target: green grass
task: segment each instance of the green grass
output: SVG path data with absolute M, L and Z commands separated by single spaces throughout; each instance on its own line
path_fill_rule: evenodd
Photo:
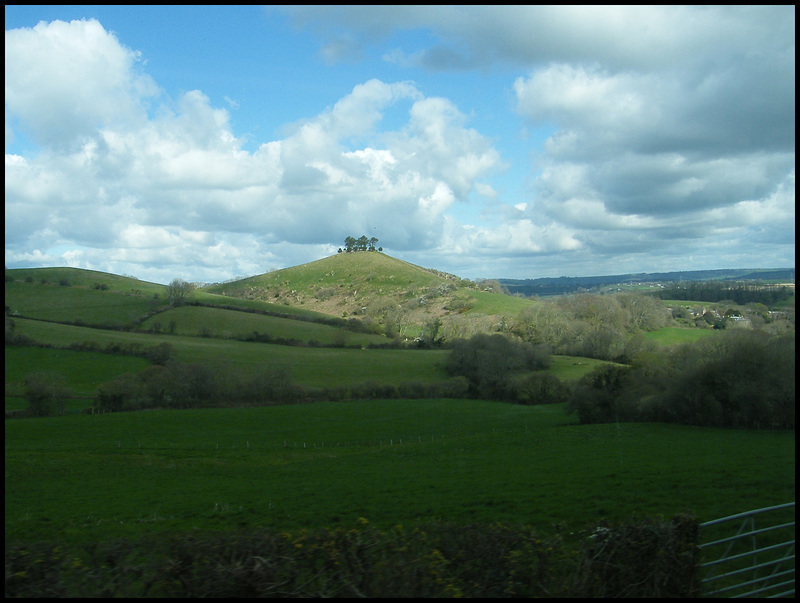
M 434 382 L 447 380 L 449 376 L 444 369 L 447 351 L 439 350 L 364 349 L 307 348 L 208 338 L 110 331 L 16 319 L 16 331 L 40 342 L 56 346 L 67 346 L 73 343 L 95 342 L 102 346 L 117 343 L 128 345 L 139 344 L 142 349 L 165 342 L 173 346 L 175 359 L 181 362 L 215 364 L 223 362 L 241 367 L 245 370 L 266 364 L 278 364 L 291 367 L 293 381 L 299 385 L 315 387 L 346 385 L 372 380 L 381 383 L 398 385 L 409 381 Z
M 521 310 L 537 302 L 530 300 L 491 292 L 479 291 L 469 291 L 468 296 L 474 300 L 474 305 L 470 308 L 470 312 L 491 315 L 504 315 L 513 317 L 518 315 Z
M 331 316 L 300 307 L 284 305 L 260 300 L 238 297 L 226 296 L 201 289 L 193 291 L 192 298 L 202 305 L 218 306 L 236 309 L 249 310 L 255 310 L 277 315 L 285 315 L 313 321 L 319 321 Z
M 74 286 L 61 286 L 56 283 L 43 284 L 14 281 L 5 285 L 5 302 L 13 316 L 18 314 L 25 317 L 51 321 L 114 326 L 119 326 L 130 323 L 145 315 L 153 309 L 165 303 L 163 295 L 158 299 L 143 294 L 108 290 L 99 290 Z
M 436 273 L 402 261 L 378 252 L 360 252 L 356 253 L 342 253 L 305 264 L 251 277 L 234 282 L 211 286 L 204 289 L 209 292 L 230 294 L 248 290 L 254 287 L 270 291 L 291 289 L 306 295 L 313 294 L 314 290 L 329 287 L 342 287 L 350 291 L 368 288 L 375 290 L 383 289 L 383 293 L 394 293 L 407 290 L 417 290 L 438 285 L 445 282 L 445 278 Z
M 6 542 L 45 539 L 92 541 L 157 532 L 264 527 L 287 530 L 352 524 L 361 516 L 380 528 L 436 521 L 466 524 L 494 522 L 527 523 L 549 531 L 556 524 L 569 531 L 603 518 L 613 521 L 640 515 L 666 515 L 688 511 L 705 520 L 794 499 L 794 433 L 710 429 L 652 424 L 575 425 L 560 405 L 535 407 L 466 400 L 375 401 L 244 409 L 163 411 L 5 421 Z
M 576 381 L 599 366 L 611 364 L 607 361 L 589 358 L 569 356 L 553 355 L 551 365 L 547 371 L 560 379 L 564 381 Z
M 315 341 L 323 345 L 339 343 L 350 346 L 380 345 L 388 342 L 384 336 L 354 332 L 324 324 L 293 319 L 225 309 L 196 306 L 186 306 L 168 310 L 151 317 L 141 323 L 141 329 L 152 329 L 157 325 L 160 331 L 166 331 L 174 320 L 174 333 L 180 335 L 201 335 L 219 338 L 240 338 L 257 332 L 262 335 L 268 335 L 273 338 L 292 339 L 305 342 Z
M 53 373 L 63 376 L 67 385 L 72 391 L 73 395 L 82 396 L 92 396 L 100 384 L 126 372 L 136 373 L 150 365 L 144 358 L 100 353 L 35 347 L 5 346 L 5 382 L 8 391 L 10 385 L 18 391 L 27 375 L 38 372 Z M 6 396 L 5 410 L 24 408 L 27 404 L 20 398 Z M 82 400 L 69 403 L 68 408 L 82 408 L 91 405 L 91 400 Z
M 65 280 L 69 283 L 68 287 L 88 288 L 92 289 L 97 285 L 104 285 L 109 292 L 124 293 L 133 293 L 150 297 L 157 295 L 164 297 L 167 286 L 139 280 L 135 278 L 90 270 L 74 268 L 55 267 L 53 268 L 11 269 L 6 269 L 6 287 L 14 283 L 46 284 L 52 286 L 60 286 L 60 281 Z

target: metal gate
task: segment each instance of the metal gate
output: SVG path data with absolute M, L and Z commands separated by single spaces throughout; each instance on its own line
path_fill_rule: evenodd
M 795 537 L 794 502 L 750 511 L 700 524 L 702 541 L 708 535 L 715 540 L 699 544 L 703 560 L 700 566 L 705 596 L 736 597 L 766 597 L 773 598 L 793 596 L 795 592 Z M 735 535 L 727 535 L 736 524 L 730 522 L 741 522 Z

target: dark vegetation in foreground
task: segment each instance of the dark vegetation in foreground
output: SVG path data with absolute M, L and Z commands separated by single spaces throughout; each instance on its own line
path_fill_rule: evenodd
M 132 542 L 123 540 L 80 546 L 47 543 L 19 544 L 6 551 L 5 597 L 174 597 L 285 598 L 328 597 L 693 597 L 699 594 L 697 563 L 698 523 L 691 516 L 676 516 L 670 520 L 634 520 L 618 525 L 600 524 L 566 541 L 559 534 L 543 537 L 530 527 L 434 525 L 379 531 L 363 520 L 357 527 L 293 533 L 256 530 L 222 533 L 173 535 Z

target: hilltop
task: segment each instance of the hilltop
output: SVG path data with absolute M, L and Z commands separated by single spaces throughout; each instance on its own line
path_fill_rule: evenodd
M 402 334 L 407 335 L 433 320 L 470 313 L 473 318 L 515 314 L 531 301 L 504 295 L 486 286 L 439 271 L 420 267 L 376 251 L 339 254 L 301 265 L 221 284 L 208 285 L 203 292 L 302 308 L 338 317 L 358 317 L 372 320 L 382 325 L 390 323 Z

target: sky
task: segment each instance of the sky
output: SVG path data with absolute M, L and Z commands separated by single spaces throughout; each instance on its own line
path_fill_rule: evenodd
M 795 267 L 795 6 L 291 6 L 5 6 L 5 260 L 7 268 L 68 266 L 131 276 L 150 282 L 221 282 L 298 265 L 336 254 L 347 236 L 377 238 L 385 254 L 469 279 L 586 276 L 710 269 Z

